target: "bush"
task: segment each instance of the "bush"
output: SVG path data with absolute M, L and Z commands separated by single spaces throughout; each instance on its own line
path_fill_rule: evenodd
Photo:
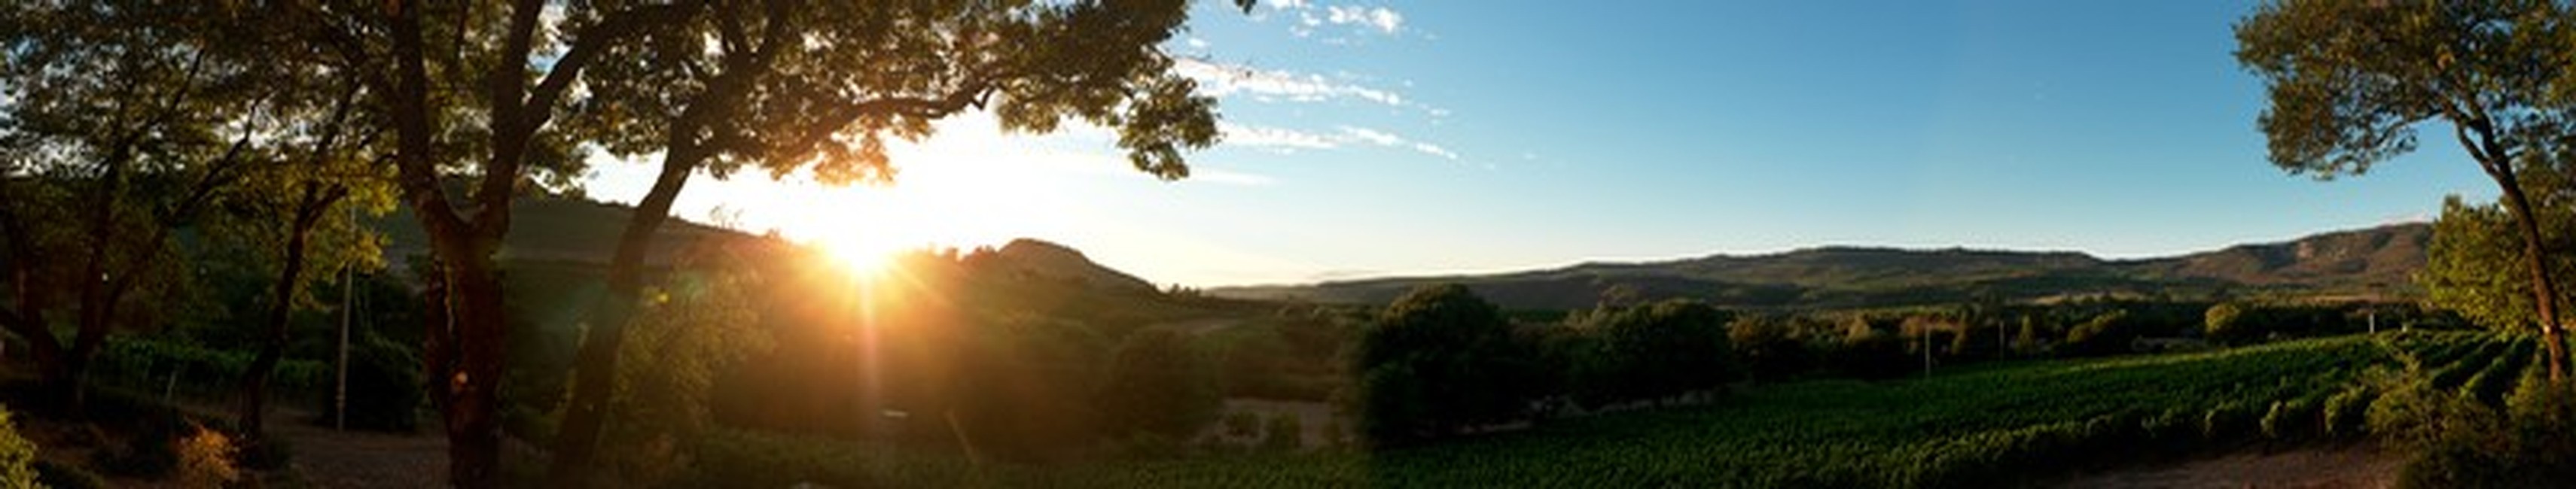
M 12 413 L 4 407 L 0 407 L 0 487 L 34 487 L 38 477 L 37 470 L 32 464 L 37 454 L 37 446 L 19 434 L 12 421 Z
M 110 487 L 104 478 L 81 467 L 40 459 L 36 459 L 32 464 L 36 485 L 30 486 L 11 486 L 15 487 L 47 487 L 57 489 L 94 489 Z
M 1863 379 L 1886 379 L 1898 377 L 1917 370 L 1921 364 L 1912 356 L 1907 354 L 1905 340 L 1893 333 L 1882 331 L 1859 319 L 1853 319 L 1833 356 L 1834 366 L 1846 374 Z
M 1157 433 L 1174 439 L 1186 439 L 1215 416 L 1222 406 L 1222 398 L 1206 357 L 1191 346 L 1189 334 L 1168 329 L 1150 329 L 1131 333 L 1114 353 L 1106 385 L 1099 391 L 1099 411 L 1108 433 L 1115 436 L 1142 431 Z M 1257 427 L 1257 421 L 1246 422 L 1244 431 L 1248 432 Z
M 347 384 L 347 425 L 352 428 L 396 432 L 408 432 L 417 428 L 419 410 L 423 406 L 425 384 L 421 378 L 420 361 L 410 348 L 380 336 L 365 335 L 351 344 Z M 336 421 L 332 411 L 336 403 L 330 388 L 323 388 L 318 423 L 330 424 Z
M 2232 345 L 2240 344 L 2261 337 L 2254 320 L 2248 317 L 2246 307 L 2231 303 L 2220 303 L 2209 307 L 2204 314 L 2203 334 L 2206 339 L 2219 344 Z
M 220 431 L 197 426 L 191 435 L 179 441 L 176 451 L 178 460 L 178 482 L 184 487 L 222 487 L 240 481 L 243 475 L 234 462 L 237 449 L 231 438 Z
M 1728 329 L 1730 343 L 1747 374 L 1757 382 L 1783 380 L 1812 368 L 1812 351 L 1800 336 L 1789 318 L 1776 316 L 1744 316 L 1730 323 Z
M 2138 329 L 2128 312 L 2124 310 L 2116 310 L 2093 317 L 2086 322 L 2068 331 L 2066 339 L 2066 352 L 2079 356 L 2096 356 L 2126 353 L 2130 351 L 2133 343 L 2139 336 Z
M 1270 418 L 1262 441 L 1261 448 L 1268 451 L 1280 452 L 1297 450 L 1303 446 L 1302 423 L 1297 415 L 1290 413 L 1280 413 Z

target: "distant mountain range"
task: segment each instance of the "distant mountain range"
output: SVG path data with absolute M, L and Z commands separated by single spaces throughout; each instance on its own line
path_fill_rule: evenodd
M 1667 261 L 1581 264 L 1555 269 L 1494 274 L 1383 278 L 1296 285 L 1215 288 L 1205 293 L 1225 298 L 1379 305 L 1418 285 L 1456 281 L 1513 310 L 1590 308 L 1617 287 L 1643 298 L 1697 298 L 1732 307 L 1800 309 L 1908 306 L 1978 300 L 2043 301 L 2099 296 L 2206 298 L 2222 296 L 2403 297 L 2417 293 L 2410 277 L 2424 266 L 2430 224 L 2410 223 L 2313 235 L 2286 242 L 2243 245 L 2167 258 L 2108 260 L 2076 252 L 1824 247 L 1761 255 L 1720 255 Z M 527 198 L 515 206 L 514 225 L 500 256 L 504 261 L 543 262 L 581 267 L 604 266 L 632 210 L 627 206 L 567 198 Z M 996 249 L 994 256 L 1014 275 L 1077 281 L 1102 289 L 1153 291 L 1152 283 L 1093 262 L 1072 247 L 1023 238 Z M 658 267 L 687 245 L 704 239 L 748 239 L 749 234 L 674 218 L 657 235 L 647 263 Z M 407 212 L 398 212 L 378 220 L 390 237 L 387 256 L 398 262 L 426 252 L 425 238 Z
M 1760 308 L 1838 308 L 1902 306 L 1980 300 L 2045 301 L 2087 296 L 2203 298 L 2256 295 L 2311 297 L 2393 297 L 2413 294 L 2412 274 L 2424 266 L 2430 225 L 2410 223 L 2314 235 L 2287 242 L 2243 245 L 2167 258 L 2108 260 L 2076 252 L 1827 247 L 1751 256 L 1716 255 L 1682 260 L 1630 263 L 1586 263 L 1563 268 L 1498 274 L 1365 279 L 1303 285 L 1218 288 L 1207 292 L 1232 298 L 1373 304 L 1384 303 L 1417 285 L 1459 282 L 1509 309 L 1566 309 L 1591 307 L 1617 287 L 1646 299 L 1679 297 L 1709 300 L 1726 306 Z

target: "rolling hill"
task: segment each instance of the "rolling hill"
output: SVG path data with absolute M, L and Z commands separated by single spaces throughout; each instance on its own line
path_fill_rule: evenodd
M 513 207 L 513 226 L 498 257 L 502 262 L 539 263 L 552 267 L 599 273 L 604 270 L 633 211 L 629 206 L 572 198 L 539 196 L 522 198 Z M 1013 277 L 1076 283 L 1107 291 L 1152 293 L 1158 290 L 1149 282 L 1094 262 L 1078 250 L 1052 242 L 1023 238 L 993 249 L 986 262 Z M 666 221 L 655 237 L 646 259 L 647 268 L 663 268 L 688 247 L 706 240 L 757 239 L 761 237 L 736 230 L 702 224 L 675 217 Z M 389 237 L 384 253 L 395 270 L 407 270 L 407 260 L 428 254 L 427 238 L 406 206 L 376 220 L 373 225 Z
M 1485 275 L 1382 278 L 1301 285 L 1218 288 L 1209 293 L 1242 299 L 1301 300 L 1331 303 L 1384 303 L 1414 286 L 1457 281 L 1510 309 L 1566 309 L 1590 307 L 1616 286 L 1649 298 L 1685 297 L 1711 300 L 1725 306 L 1759 308 L 1838 308 L 1900 306 L 1988 299 L 2022 301 L 2088 296 L 2187 297 L 2257 294 L 2304 296 L 2411 295 L 2411 273 L 2423 267 L 2430 225 L 2411 223 L 2314 235 L 2286 242 L 2244 245 L 2180 256 L 2132 260 L 2108 260 L 2081 253 L 1946 249 L 1906 249 L 1863 247 L 1824 247 L 1761 255 L 1720 255 L 1668 261 L 1625 263 L 1587 263 L 1556 269 Z

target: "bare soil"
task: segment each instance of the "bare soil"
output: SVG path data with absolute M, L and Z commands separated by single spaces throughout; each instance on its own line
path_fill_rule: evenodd
M 2069 489 L 2220 488 L 2287 488 L 2308 489 L 2393 488 L 2403 458 L 2367 445 L 2348 446 L 2309 448 L 2275 452 L 2245 451 L 2214 457 L 2145 466 L 2120 468 L 2081 476 L 2058 486 Z
M 321 488 L 442 488 L 446 440 L 427 429 L 413 434 L 398 434 L 363 431 L 338 431 L 297 419 L 280 419 L 275 417 L 268 423 L 271 435 L 288 439 L 293 445 L 292 469 L 303 480 Z

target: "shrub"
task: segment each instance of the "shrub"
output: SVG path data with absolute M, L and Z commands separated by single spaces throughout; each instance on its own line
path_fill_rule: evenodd
M 1741 361 L 1747 374 L 1756 381 L 1779 381 L 1808 370 L 1812 364 L 1810 348 L 1797 333 L 1789 318 L 1775 316 L 1744 316 L 1730 323 L 1728 327 L 1729 340 L 1736 356 Z
M 242 473 L 233 462 L 237 449 L 231 438 L 219 431 L 198 426 L 193 428 L 194 433 L 180 440 L 176 449 L 178 461 L 178 482 L 184 487 L 221 487 L 235 483 L 242 478 Z
M 380 336 L 365 335 L 351 344 L 347 384 L 348 393 L 346 422 L 350 428 L 397 432 L 408 432 L 416 429 L 418 413 L 424 401 L 425 384 L 421 378 L 420 361 L 410 348 Z M 332 410 L 336 403 L 330 388 L 323 388 L 318 423 L 329 424 L 335 421 Z
M 94 489 L 110 487 L 105 479 L 98 475 L 80 467 L 37 458 L 32 464 L 36 485 L 10 487 L 47 487 L 57 489 Z
M 2080 356 L 2112 355 L 2130 351 L 2132 343 L 2139 335 L 2136 326 L 2129 313 L 2123 310 L 2115 310 L 2094 317 L 2086 322 L 2068 331 L 2065 345 L 2068 353 Z
M 1906 353 L 1906 340 L 1894 334 L 1878 330 L 1861 319 L 1852 320 L 1833 355 L 1834 366 L 1846 374 L 1863 379 L 1884 379 L 1897 377 L 1916 370 L 1920 366 L 1915 358 Z
M 34 487 L 38 477 L 36 468 L 31 465 L 37 454 L 37 448 L 35 444 L 19 435 L 12 421 L 11 412 L 0 406 L 0 487 Z
M 1215 416 L 1222 406 L 1222 398 L 1208 367 L 1211 362 L 1191 345 L 1189 334 L 1168 329 L 1149 329 L 1131 333 L 1114 353 L 1106 384 L 1099 393 L 1099 412 L 1107 429 L 1113 436 L 1142 431 L 1154 432 L 1176 439 L 1186 439 Z M 1257 421 L 1246 421 L 1242 431 L 1250 432 L 1257 428 Z
M 2231 303 L 2220 303 L 2209 307 L 2204 314 L 2203 332 L 2206 339 L 2219 344 L 2235 345 L 2260 337 L 2253 319 L 2248 317 L 2246 307 Z
M 1290 413 L 1280 413 L 1270 418 L 1260 447 L 1269 451 L 1294 451 L 1303 446 L 1302 423 L 1297 415 Z

